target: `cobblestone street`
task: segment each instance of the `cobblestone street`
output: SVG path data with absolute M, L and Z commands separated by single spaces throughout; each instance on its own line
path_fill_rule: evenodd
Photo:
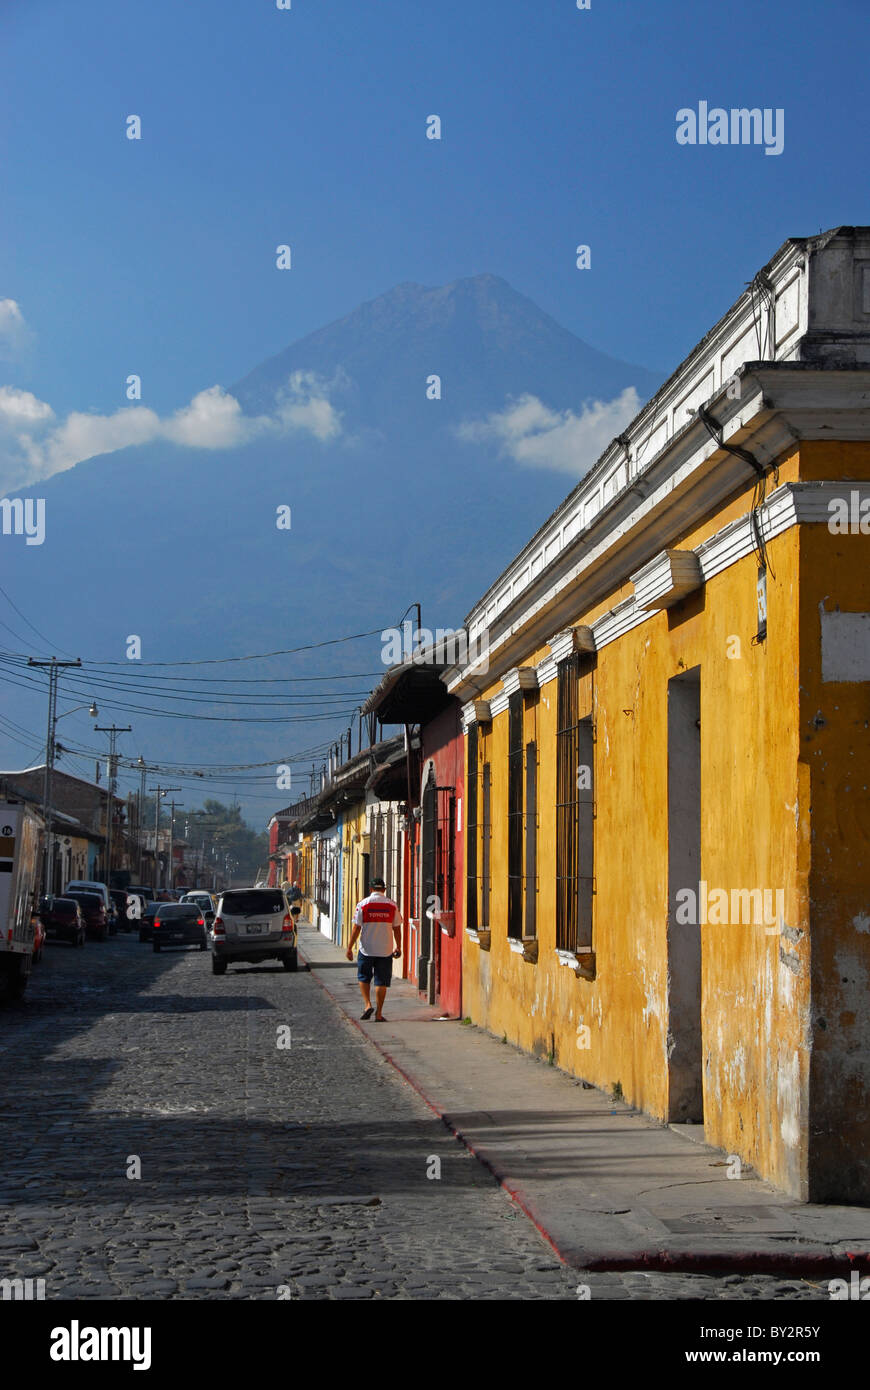
M 80 950 L 52 944 L 31 980 L 25 1001 L 0 1015 L 0 1062 L 4 1069 L 1 1278 L 43 1277 L 46 1298 L 574 1299 L 585 1284 L 592 1299 L 828 1299 L 825 1283 L 762 1277 L 584 1273 L 564 1267 L 532 1225 L 412 1090 L 341 1016 L 308 973 L 288 974 L 276 966 L 232 968 L 224 978 L 213 978 L 207 953 L 155 954 L 129 936 Z

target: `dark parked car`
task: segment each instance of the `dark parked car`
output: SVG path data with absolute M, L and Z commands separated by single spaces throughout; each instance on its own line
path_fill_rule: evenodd
M 197 945 L 202 952 L 207 949 L 207 938 L 205 918 L 197 905 L 189 904 L 166 903 L 158 905 L 158 910 L 153 921 L 153 951 L 158 954 L 162 947 Z
M 116 910 L 118 930 L 127 931 L 132 929 L 132 924 L 128 910 L 128 890 L 109 889 L 110 895 Z
M 40 899 L 38 914 L 48 938 L 66 941 L 73 946 L 84 946 L 86 932 L 85 921 L 80 905 L 71 897 L 48 896 Z
M 99 893 L 93 893 L 76 890 L 69 890 L 65 896 L 76 901 L 80 906 L 84 920 L 87 935 L 101 941 L 105 940 L 109 927 L 108 917 L 103 900 Z

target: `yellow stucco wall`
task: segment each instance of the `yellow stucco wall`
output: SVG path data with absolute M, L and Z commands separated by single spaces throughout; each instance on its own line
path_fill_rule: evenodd
M 773 1182 L 800 1197 L 810 1195 L 812 1151 L 808 1137 L 811 1055 L 818 1042 L 811 1015 L 811 972 L 816 992 L 835 977 L 838 936 L 810 951 L 811 931 L 847 933 L 851 983 L 827 998 L 830 1012 L 868 1030 L 858 1000 L 870 936 L 850 923 L 865 912 L 870 810 L 853 777 L 858 740 L 868 738 L 868 684 L 843 692 L 839 714 L 812 738 L 830 749 L 837 785 L 812 773 L 806 749 L 806 709 L 821 699 L 810 687 L 800 696 L 804 662 L 818 657 L 818 593 L 839 592 L 845 608 L 870 611 L 870 581 L 857 556 L 864 539 L 849 537 L 855 557 L 832 571 L 832 540 L 824 526 L 803 526 L 784 533 L 769 544 L 768 637 L 755 645 L 757 559 L 749 555 L 708 581 L 702 592 L 651 618 L 602 649 L 581 693 L 581 716 L 592 711 L 595 722 L 595 979 L 583 980 L 555 955 L 556 681 L 542 687 L 535 713 L 526 707 L 524 743 L 537 731 L 539 764 L 537 965 L 510 950 L 507 938 L 507 711 L 497 715 L 480 743 L 480 766 L 488 757 L 492 767 L 492 938 L 489 952 L 466 938 L 463 957 L 465 1013 L 489 1030 L 605 1089 L 618 1088 L 629 1102 L 660 1118 L 670 1118 L 668 944 L 668 680 L 700 666 L 702 799 L 701 876 L 710 888 L 769 890 L 775 921 L 701 925 L 703 1116 L 707 1140 L 739 1156 Z M 812 445 L 782 461 L 779 480 L 868 476 L 866 445 Z M 692 548 L 748 509 L 748 490 L 679 541 Z M 845 1094 L 867 1120 L 866 1056 L 856 1060 Z M 862 817 L 863 858 L 851 856 L 843 805 Z M 631 590 L 627 585 L 594 610 L 576 613 L 571 621 L 585 624 Z M 519 664 L 531 664 L 545 653 L 532 651 Z M 811 790 L 815 841 L 809 836 Z M 502 689 L 496 681 L 483 699 Z
M 349 941 L 353 922 L 353 914 L 356 904 L 364 895 L 364 873 L 363 854 L 366 844 L 366 806 L 361 800 L 357 805 L 347 807 L 343 813 L 342 840 L 342 863 L 343 883 L 342 906 L 342 944 L 346 947 Z

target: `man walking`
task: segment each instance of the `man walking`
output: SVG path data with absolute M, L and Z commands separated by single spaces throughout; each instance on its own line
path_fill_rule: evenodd
M 386 896 L 384 878 L 376 877 L 371 880 L 371 893 L 358 903 L 354 913 L 352 933 L 346 954 L 348 960 L 352 961 L 354 944 L 359 936 L 360 942 L 357 962 L 358 980 L 365 1007 L 361 1019 L 368 1020 L 374 1011 L 371 1002 L 371 982 L 374 977 L 376 1005 L 375 1022 L 384 1021 L 383 1003 L 392 978 L 392 960 L 401 954 L 402 918 L 396 903 Z

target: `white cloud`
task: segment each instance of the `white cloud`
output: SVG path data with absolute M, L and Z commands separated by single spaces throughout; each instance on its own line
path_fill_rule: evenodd
M 34 335 L 25 320 L 17 302 L 10 298 L 0 299 L 0 359 L 9 362 L 17 361 L 26 354 L 32 345 Z
M 3 385 L 0 389 L 0 423 L 13 428 L 31 426 L 54 418 L 54 413 L 49 405 L 41 401 L 30 392 Z
M 523 466 L 549 469 L 568 473 L 577 478 L 583 477 L 594 464 L 614 437 L 622 432 L 640 408 L 640 398 L 635 388 L 629 387 L 610 402 L 593 402 L 585 406 L 579 415 L 570 410 L 553 411 L 534 395 L 526 394 L 510 402 L 502 411 L 493 413 L 481 421 L 467 422 L 457 428 L 460 437 L 471 442 L 497 442 L 503 452 Z
M 245 417 L 238 401 L 217 385 L 197 394 L 186 407 L 178 411 L 159 428 L 159 433 L 172 442 L 193 448 L 231 448 L 246 442 L 256 431 L 257 422 Z
M 278 398 L 278 419 L 288 427 L 306 429 L 322 441 L 333 439 L 341 432 L 341 418 L 329 401 L 324 383 L 312 372 L 295 371 Z
M 305 431 L 322 441 L 334 440 L 342 431 L 341 417 L 329 401 L 324 384 L 312 373 L 295 372 L 279 395 L 273 414 L 246 417 L 239 402 L 217 385 L 196 394 L 189 404 L 165 419 L 144 405 L 122 408 L 110 415 L 74 412 L 58 423 L 50 406 L 30 393 L 10 387 L 0 387 L 0 490 L 20 487 L 68 469 L 89 458 L 162 439 L 182 447 L 213 450 L 237 448 L 256 437 Z

